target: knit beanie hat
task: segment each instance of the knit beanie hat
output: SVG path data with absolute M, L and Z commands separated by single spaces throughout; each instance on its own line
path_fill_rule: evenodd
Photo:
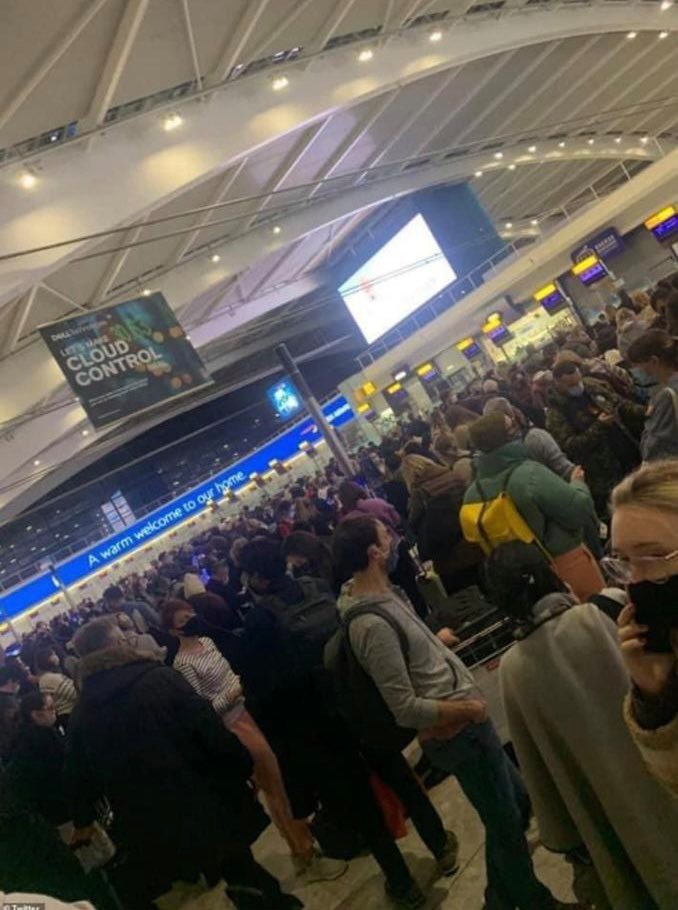
M 505 416 L 500 413 L 495 413 L 484 416 L 469 426 L 469 434 L 472 447 L 484 453 L 492 452 L 510 441 L 509 433 L 506 424 Z

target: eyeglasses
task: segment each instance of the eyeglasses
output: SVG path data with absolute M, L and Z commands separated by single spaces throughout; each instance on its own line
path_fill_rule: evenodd
M 678 549 L 664 556 L 641 556 L 630 559 L 618 556 L 604 557 L 601 561 L 601 567 L 609 580 L 621 584 L 627 584 L 633 580 L 633 566 L 642 567 L 643 573 L 652 576 L 656 573 L 657 577 L 649 577 L 645 579 L 657 584 L 666 583 L 673 573 L 668 570 L 668 566 L 673 560 L 678 559 Z

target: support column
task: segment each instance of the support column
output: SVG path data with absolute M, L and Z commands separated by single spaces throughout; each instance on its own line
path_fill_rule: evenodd
M 326 419 L 315 397 L 312 393 L 298 366 L 284 343 L 276 346 L 276 353 L 283 367 L 299 392 L 304 403 L 314 420 L 332 453 L 339 467 L 347 478 L 353 477 L 354 469 L 340 439 Z

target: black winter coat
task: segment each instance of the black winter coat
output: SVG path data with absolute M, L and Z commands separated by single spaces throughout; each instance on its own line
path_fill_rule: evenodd
M 81 663 L 84 681 L 81 699 L 71 718 L 68 734 L 66 774 L 74 804 L 74 821 L 79 828 L 92 822 L 96 800 L 106 796 L 113 810 L 114 824 L 111 836 L 123 853 L 128 853 L 133 863 L 142 859 L 150 877 L 167 885 L 174 879 L 193 877 L 197 872 L 213 873 L 230 851 L 251 845 L 268 823 L 248 781 L 253 768 L 250 756 L 234 735 L 228 732 L 209 702 L 199 696 L 176 670 L 142 658 L 127 648 L 116 647 L 87 656 Z

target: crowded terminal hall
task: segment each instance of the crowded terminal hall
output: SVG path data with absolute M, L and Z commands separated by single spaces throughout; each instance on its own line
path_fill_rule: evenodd
M 678 5 L 671 0 L 560 3 L 534 0 L 1 0 L 0 138 L 0 906 L 22 910 L 678 910 L 678 69 Z

